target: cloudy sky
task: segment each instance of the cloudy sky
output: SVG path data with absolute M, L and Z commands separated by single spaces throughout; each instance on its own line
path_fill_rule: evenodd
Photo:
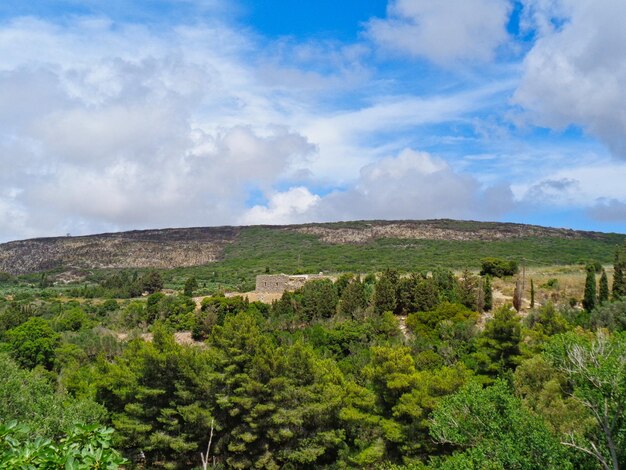
M 347 220 L 351 219 L 448 218 L 509 221 L 626 233 L 626 6 L 625 0 L 48 0 L 1 0 L 0 15 L 0 241 L 47 235 L 81 234 L 141 228 Z

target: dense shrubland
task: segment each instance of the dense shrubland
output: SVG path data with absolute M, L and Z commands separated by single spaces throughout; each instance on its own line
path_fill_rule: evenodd
M 125 456 L 128 468 L 199 468 L 212 435 L 209 462 L 219 468 L 366 468 L 517 469 L 618 468 L 626 466 L 626 302 L 618 274 L 609 287 L 609 298 L 601 298 L 602 279 L 590 309 L 539 302 L 522 316 L 509 304 L 493 309 L 490 277 L 438 269 L 430 273 L 401 274 L 389 268 L 376 276 L 342 275 L 337 280 L 315 280 L 269 305 L 221 295 L 205 298 L 199 306 L 191 297 L 198 284 L 190 281 L 180 293 L 164 295 L 157 275 L 149 273 L 135 277 L 121 273 L 87 289 L 103 289 L 107 296 L 54 297 L 26 296 L 0 300 L 0 465 L 10 461 L 17 469 L 30 463 L 41 468 L 61 468 L 71 459 L 87 469 L 98 458 L 101 468 L 116 468 Z M 626 257 L 622 250 L 616 257 L 615 272 L 625 269 Z M 190 331 L 193 343 L 176 341 L 175 332 Z M 590 269 L 589 279 L 596 283 L 596 271 Z

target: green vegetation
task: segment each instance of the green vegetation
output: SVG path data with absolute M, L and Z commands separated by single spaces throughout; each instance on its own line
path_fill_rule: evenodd
M 600 284 L 602 302 L 596 298 L 595 268 L 588 270 L 588 293 L 578 284 L 577 299 L 585 296 L 587 311 L 569 306 L 567 296 L 555 295 L 569 281 L 565 276 L 524 291 L 516 279 L 515 301 L 522 314 L 500 298 L 512 294 L 512 280 L 478 276 L 467 269 L 459 273 L 433 262 L 433 270 L 404 268 L 396 247 L 397 265 L 365 275 L 347 272 L 336 279 L 313 280 L 269 305 L 220 292 L 217 280 L 244 278 L 272 266 L 259 245 L 259 257 L 239 264 L 240 271 L 224 272 L 233 257 L 215 266 L 168 272 L 126 271 L 94 273 L 87 284 L 70 288 L 34 287 L 0 298 L 0 468 L 200 468 L 204 459 L 217 468 L 254 468 L 535 469 L 617 469 L 626 467 L 626 301 L 608 298 L 608 276 Z M 215 288 L 217 294 L 200 300 L 190 296 Z M 6 278 L 13 288 L 25 279 Z M 534 308 L 527 309 L 529 295 L 534 297 Z M 301 255 L 302 267 L 312 261 Z
M 519 270 L 518 263 L 515 261 L 501 259 L 490 257 L 481 260 L 481 268 L 480 275 L 489 275 L 495 277 L 500 277 L 511 276 L 517 274 Z
M 362 272 L 379 272 L 387 268 L 397 269 L 402 272 L 431 271 L 437 268 L 462 269 L 466 267 L 480 268 L 482 259 L 491 257 L 519 261 L 524 260 L 529 265 L 584 264 L 596 260 L 604 264 L 612 263 L 615 246 L 623 243 L 624 235 L 607 235 L 602 239 L 530 238 L 478 241 L 380 239 L 363 244 L 329 244 L 319 240 L 316 236 L 287 231 L 281 231 L 260 227 L 252 227 L 242 231 L 236 242 L 226 247 L 223 260 L 206 266 L 174 269 L 167 274 L 167 284 L 180 288 L 188 277 L 194 276 L 200 285 L 214 291 L 220 289 L 246 291 L 253 289 L 255 276 L 265 273 L 267 266 L 272 273 Z

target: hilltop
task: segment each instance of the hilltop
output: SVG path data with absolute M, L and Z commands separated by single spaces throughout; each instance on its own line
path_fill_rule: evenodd
M 431 220 L 405 221 L 364 221 L 275 226 L 212 227 L 146 230 L 71 237 L 40 238 L 0 244 L 0 270 L 14 275 L 47 271 L 143 268 L 170 269 L 204 266 L 245 271 L 245 278 L 264 269 L 315 272 L 322 270 L 334 271 L 375 269 L 390 266 L 402 269 L 429 268 L 440 265 L 455 267 L 471 264 L 483 256 L 523 257 L 531 264 L 566 264 L 592 259 L 607 263 L 611 261 L 615 247 L 624 242 L 625 235 L 506 223 L 445 220 Z

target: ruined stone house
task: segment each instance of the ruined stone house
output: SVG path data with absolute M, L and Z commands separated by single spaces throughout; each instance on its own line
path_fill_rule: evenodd
M 258 275 L 256 278 L 256 285 L 255 292 L 260 293 L 282 293 L 285 291 L 293 291 L 303 286 L 308 281 L 318 279 L 322 279 L 327 277 L 320 273 L 320 274 L 287 275 L 286 274 L 268 275 Z

